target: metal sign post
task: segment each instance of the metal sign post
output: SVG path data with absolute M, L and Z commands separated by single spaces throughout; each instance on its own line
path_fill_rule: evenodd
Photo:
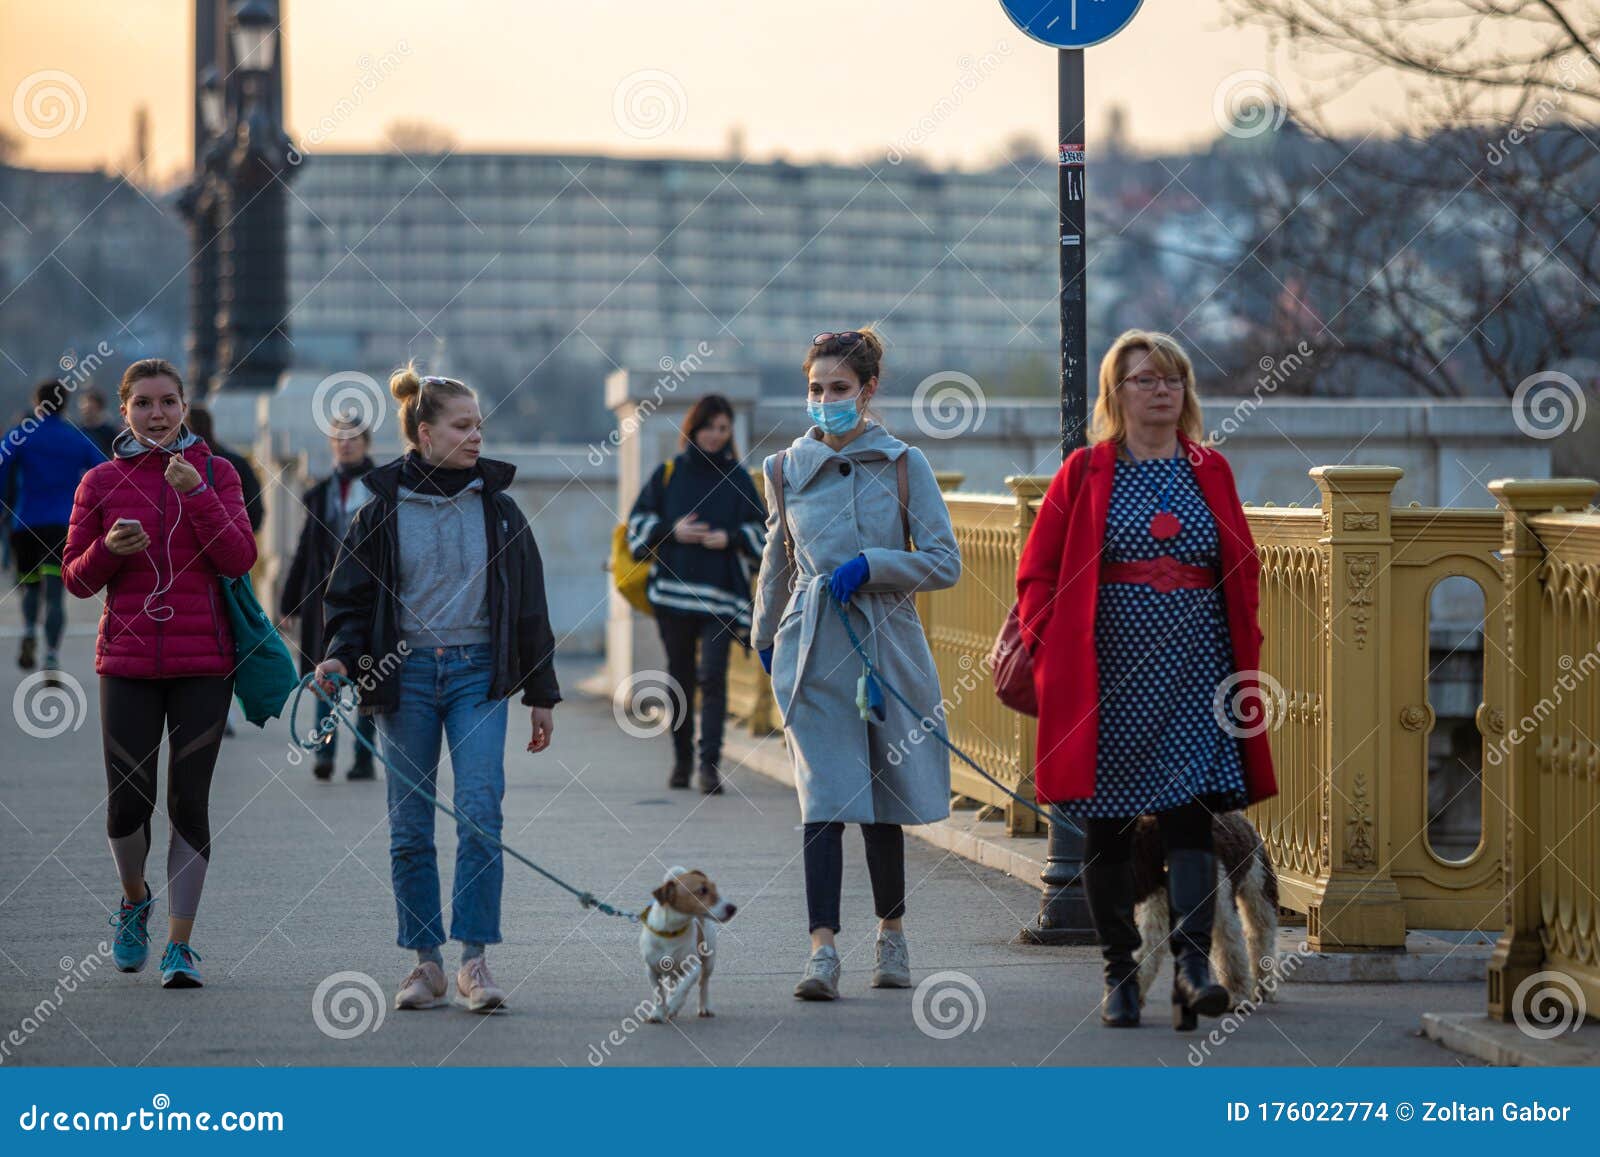
M 1031 38 L 1058 49 L 1058 191 L 1059 221 L 1061 446 L 1063 459 L 1086 442 L 1088 375 L 1086 319 L 1086 162 L 1084 49 L 1109 39 L 1126 27 L 1141 7 L 1143 0 L 1001 0 L 1001 6 L 1015 25 Z M 1045 867 L 1041 875 L 1045 891 L 1037 919 L 1017 936 L 1021 942 L 1048 944 L 1092 943 L 1096 940 L 1081 882 L 1083 838 L 1065 826 L 1059 808 L 1051 808 L 1056 820 L 1050 826 Z

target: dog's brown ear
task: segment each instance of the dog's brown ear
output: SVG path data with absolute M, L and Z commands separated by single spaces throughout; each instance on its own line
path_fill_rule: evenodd
M 669 901 L 678 882 L 674 879 L 666 881 L 652 892 L 653 899 L 659 903 L 670 906 Z

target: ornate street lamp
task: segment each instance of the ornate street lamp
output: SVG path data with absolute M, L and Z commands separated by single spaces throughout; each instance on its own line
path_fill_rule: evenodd
M 214 389 L 272 389 L 290 362 L 291 348 L 285 330 L 287 303 L 287 247 L 284 179 L 293 171 L 288 161 L 290 142 L 273 113 L 278 104 L 267 91 L 278 47 L 277 5 L 266 0 L 242 0 L 232 6 L 229 35 L 235 66 L 242 81 L 242 105 L 225 167 L 225 195 L 222 205 L 220 322 L 221 338 Z
M 177 209 L 189 223 L 191 248 L 190 275 L 190 318 L 187 343 L 187 378 L 202 393 L 217 372 L 218 345 L 219 211 L 229 143 L 225 136 L 226 120 L 225 95 L 220 75 L 214 66 L 207 66 L 197 79 L 197 107 L 204 144 L 193 176 L 177 198 Z

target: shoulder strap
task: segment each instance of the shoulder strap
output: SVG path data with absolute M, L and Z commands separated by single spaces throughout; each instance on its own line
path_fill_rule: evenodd
M 208 454 L 206 458 L 206 473 L 208 486 L 214 489 L 214 481 L 213 464 L 214 454 Z
M 776 504 L 786 552 L 792 566 L 795 565 L 794 545 L 787 518 L 783 482 L 783 465 L 787 450 L 780 450 L 774 455 L 773 462 L 774 466 L 773 473 L 767 480 L 769 495 Z
M 909 506 L 909 489 L 907 451 L 901 453 L 897 460 L 897 477 L 898 493 L 905 549 L 912 550 L 913 546 L 910 527 Z
M 673 474 L 675 463 L 675 459 L 668 459 L 664 464 L 663 485 L 669 484 Z

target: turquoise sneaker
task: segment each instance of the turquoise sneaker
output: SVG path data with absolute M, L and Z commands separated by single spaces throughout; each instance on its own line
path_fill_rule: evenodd
M 167 988 L 201 988 L 203 984 L 195 963 L 202 959 L 186 942 L 168 942 L 160 966 L 162 973 L 162 987 Z
M 147 962 L 149 937 L 148 928 L 149 912 L 155 898 L 146 886 L 147 900 L 138 904 L 132 904 L 124 896 L 118 911 L 107 920 L 116 930 L 113 951 L 114 965 L 120 971 L 130 973 L 141 971 Z

